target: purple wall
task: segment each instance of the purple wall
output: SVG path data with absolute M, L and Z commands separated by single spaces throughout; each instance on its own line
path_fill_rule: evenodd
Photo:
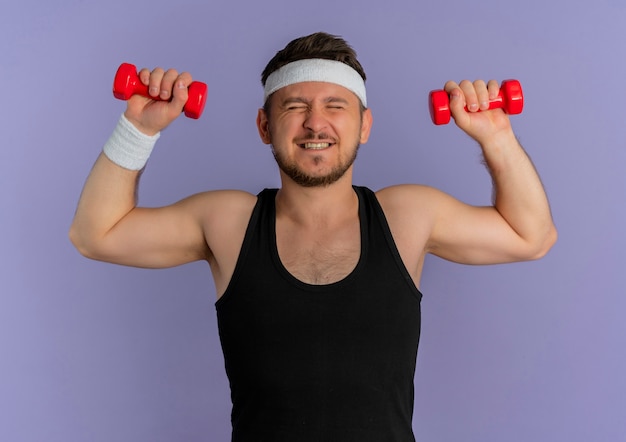
M 0 224 L 4 233 L 0 254 L 0 440 L 9 442 L 228 441 L 230 403 L 216 327 L 212 281 L 207 266 L 199 263 L 162 271 L 132 269 L 85 260 L 69 244 L 67 232 L 84 179 L 125 105 L 111 96 L 112 75 L 120 62 L 181 68 L 210 84 L 209 103 L 201 121 L 179 120 L 164 132 L 141 183 L 141 204 L 164 205 L 195 192 L 213 188 L 239 188 L 252 191 L 279 184 L 269 149 L 258 141 L 254 121 L 262 96 L 259 77 L 265 62 L 291 38 L 319 30 L 343 35 L 355 46 L 368 73 L 369 101 L 375 117 L 374 133 L 358 158 L 355 181 L 376 189 L 393 183 L 418 182 L 436 186 L 466 201 L 482 205 L 490 201 L 490 181 L 479 161 L 478 148 L 454 127 L 434 127 L 429 120 L 425 97 L 448 79 L 518 77 L 525 89 L 527 107 L 512 123 L 543 177 L 560 232 L 559 242 L 546 258 L 534 263 L 470 268 L 429 258 L 423 280 L 423 332 L 417 371 L 414 428 L 419 441 L 618 441 L 626 435 L 626 320 L 625 273 L 626 249 L 626 131 L 624 103 L 626 5 L 620 0 L 574 1 L 348 1 L 322 0 L 301 4 L 282 0 L 249 3 L 145 0 L 103 2 L 29 0 L 4 4 L 0 13 L 0 77 L 4 92 L 0 110 Z

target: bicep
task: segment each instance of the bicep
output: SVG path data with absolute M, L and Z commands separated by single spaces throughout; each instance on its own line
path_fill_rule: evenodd
M 432 227 L 426 251 L 444 259 L 459 263 L 473 265 L 506 263 L 530 259 L 530 248 L 526 241 L 514 230 L 494 207 L 489 206 L 481 207 L 468 205 L 442 192 L 432 190 L 431 201 Z
M 202 219 L 202 201 L 207 198 L 200 194 L 168 206 L 157 208 L 147 208 L 137 207 L 132 210 L 109 231 L 102 240 L 96 255 L 91 257 L 100 260 L 128 266 L 151 268 L 162 268 L 171 267 L 206 258 L 208 251 L 208 247 L 204 239 Z
M 453 262 L 470 265 L 495 264 L 527 260 L 537 258 L 536 250 L 516 232 L 494 207 L 483 207 L 468 205 L 441 191 L 427 186 L 415 185 L 398 185 L 376 192 L 387 218 L 401 256 L 408 267 L 427 252 Z

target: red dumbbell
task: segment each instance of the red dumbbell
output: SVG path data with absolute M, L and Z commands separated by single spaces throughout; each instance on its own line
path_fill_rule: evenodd
M 520 82 L 516 80 L 506 80 L 501 83 L 499 95 L 496 99 L 489 102 L 489 110 L 494 109 L 501 108 L 507 113 L 513 115 L 521 113 L 523 109 L 524 99 Z M 434 90 L 429 93 L 430 112 L 433 123 L 437 125 L 443 125 L 449 123 L 451 116 L 449 105 L 449 95 L 443 90 Z
M 118 69 L 115 76 L 113 86 L 113 95 L 120 100 L 128 100 L 132 96 L 136 94 L 159 101 L 162 100 L 158 97 L 153 97 L 149 95 L 147 86 L 143 84 L 140 80 L 135 66 L 128 63 L 122 63 Z M 195 81 L 190 84 L 188 91 L 188 100 L 184 107 L 184 112 L 187 117 L 197 119 L 201 116 L 205 106 L 208 88 L 205 83 Z

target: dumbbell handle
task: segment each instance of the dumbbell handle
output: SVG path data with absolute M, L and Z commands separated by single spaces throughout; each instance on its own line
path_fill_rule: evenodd
M 499 94 L 494 100 L 490 100 L 488 110 L 501 108 L 507 113 L 512 115 L 522 113 L 524 101 L 523 93 L 520 82 L 516 80 L 504 80 L 501 84 Z M 433 123 L 437 125 L 449 124 L 451 113 L 449 107 L 449 96 L 445 90 L 432 90 L 429 95 L 429 104 L 431 116 Z M 468 110 L 466 106 L 465 110 Z
M 140 95 L 156 101 L 164 101 L 159 97 L 153 97 L 149 94 L 148 87 L 144 84 L 140 80 L 135 66 L 129 63 L 122 63 L 118 69 L 115 76 L 113 86 L 113 95 L 120 100 L 127 100 L 134 95 Z M 190 118 L 197 119 L 201 116 L 206 103 L 208 87 L 205 83 L 195 81 L 190 84 L 188 91 L 188 100 L 184 107 L 185 115 Z

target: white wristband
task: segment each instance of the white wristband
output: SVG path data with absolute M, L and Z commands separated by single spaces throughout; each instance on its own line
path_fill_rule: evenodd
M 145 134 L 140 131 L 122 114 L 115 129 L 106 143 L 103 148 L 104 154 L 114 163 L 126 169 L 133 170 L 141 170 L 145 165 L 153 149 L 156 142 L 160 136 L 160 133 L 150 136 Z

